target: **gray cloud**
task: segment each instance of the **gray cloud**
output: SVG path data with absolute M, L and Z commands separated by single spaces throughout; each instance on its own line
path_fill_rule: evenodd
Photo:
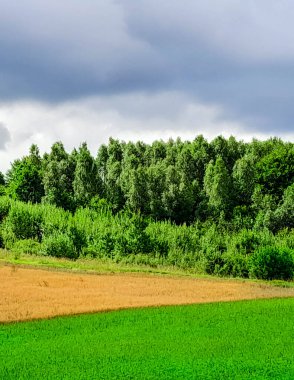
M 0 1 L 0 33 L 1 37 L 0 44 L 3 59 L 0 64 L 0 71 L 4 84 L 0 92 L 1 98 L 34 97 L 52 101 L 88 95 L 96 93 L 109 93 L 141 87 L 153 87 L 159 79 L 163 80 L 163 76 L 158 77 L 156 73 L 158 67 L 163 67 L 160 57 L 153 52 L 153 48 L 131 36 L 127 32 L 122 9 L 111 1 L 90 1 L 76 2 L 65 0 L 61 2 L 54 0 L 50 2 L 25 0 L 20 3 L 13 0 L 9 2 Z
M 264 131 L 293 130 L 294 111 L 291 105 L 294 99 L 294 77 L 293 73 L 294 49 L 291 37 L 294 31 L 292 19 L 294 4 L 287 0 L 278 2 L 261 0 L 244 2 L 236 0 L 208 1 L 200 1 L 184 0 L 180 2 L 173 0 L 163 2 L 159 10 L 154 0 L 140 0 L 136 2 L 128 1 L 128 24 L 131 34 L 141 38 L 161 50 L 165 55 L 170 57 L 170 65 L 174 74 L 174 84 L 209 104 L 219 104 L 225 108 L 226 118 L 235 118 L 247 124 L 253 132 L 257 128 Z
M 4 124 L 0 122 L 0 150 L 4 150 L 6 149 L 6 145 L 10 140 L 11 139 L 10 134 L 7 128 Z
M 292 104 L 294 100 L 294 46 L 292 42 L 294 3 L 289 0 L 250 0 L 246 1 L 238 0 L 164 0 L 160 2 L 153 0 L 125 0 L 121 2 L 116 0 L 52 1 L 37 0 L 9 1 L 0 0 L 0 47 L 1 51 L 0 70 L 0 100 L 5 101 L 28 99 L 36 99 L 53 103 L 91 96 L 109 97 L 117 95 L 141 92 L 157 95 L 169 90 L 184 93 L 190 103 L 201 101 L 209 107 L 219 106 L 223 109 L 219 115 L 220 121 L 235 120 L 247 125 L 248 130 L 266 132 L 293 131 L 294 110 Z M 142 103 L 138 107 L 145 108 Z

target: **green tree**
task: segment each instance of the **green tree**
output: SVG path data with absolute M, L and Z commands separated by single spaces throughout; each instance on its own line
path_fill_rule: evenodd
M 237 160 L 234 166 L 232 175 L 234 184 L 235 195 L 237 204 L 250 205 L 255 186 L 256 171 L 255 166 L 255 160 L 253 154 L 248 154 Z
M 7 194 L 6 193 L 6 183 L 5 178 L 2 172 L 0 172 L 0 196 L 3 195 Z
M 194 166 L 193 179 L 198 181 L 198 183 L 202 186 L 203 184 L 204 176 L 206 168 L 209 162 L 211 157 L 209 144 L 208 143 L 201 134 L 192 142 L 191 146 L 192 160 L 193 158 Z
M 166 217 L 178 223 L 189 222 L 193 220 L 194 214 L 194 206 L 196 199 L 195 193 L 193 187 L 194 183 L 189 182 L 186 174 L 177 170 L 174 166 L 169 166 L 166 171 L 165 182 L 165 187 L 162 196 L 162 202 L 164 209 Z
M 231 172 L 235 163 L 237 159 L 241 158 L 245 152 L 246 148 L 244 142 L 239 142 L 232 136 L 229 137 L 229 139 L 226 139 L 222 136 L 217 136 L 210 144 L 211 158 L 215 160 L 219 156 L 221 156 L 229 173 Z
M 290 228 L 288 229 L 294 228 L 294 183 L 288 187 L 284 192 L 282 202 L 280 206 L 276 209 L 275 214 L 275 218 L 276 224 L 278 229 L 286 228 Z
M 129 191 L 130 186 L 130 182 L 132 179 L 135 180 L 135 176 L 134 173 L 142 162 L 142 158 L 136 147 L 133 143 L 130 142 L 125 145 L 123 150 L 122 167 L 121 176 L 120 181 L 122 190 L 125 196 L 128 198 L 127 194 Z
M 205 173 L 204 182 L 204 190 L 208 198 L 208 205 L 212 208 L 214 215 L 220 215 L 223 211 L 226 215 L 230 208 L 230 196 L 231 184 L 230 177 L 223 160 L 220 155 L 216 160 L 215 164 L 211 161 L 208 165 Z
M 74 210 L 74 203 L 73 184 L 75 168 L 76 163 L 73 157 L 66 152 L 62 143 L 57 141 L 52 147 L 49 155 L 47 155 L 44 161 L 43 176 L 43 180 L 45 192 L 44 201 L 46 203 L 54 204 L 59 207 L 62 207 L 67 210 Z
M 122 209 L 125 203 L 125 200 L 121 185 L 122 162 L 123 158 L 123 145 L 117 140 L 110 138 L 109 143 L 107 149 L 107 156 L 106 171 L 105 186 L 106 198 L 108 202 L 112 205 L 113 210 L 116 212 Z
M 75 167 L 73 184 L 74 198 L 76 206 L 85 206 L 89 205 L 91 200 L 95 195 L 102 196 L 102 185 L 100 177 L 98 176 L 98 172 L 97 165 L 88 148 L 86 143 L 83 143 L 80 147 L 76 155 L 76 165 Z
M 44 187 L 42 181 L 42 161 L 40 156 L 38 147 L 36 145 L 32 145 L 30 149 L 30 154 L 20 159 L 15 160 L 12 164 L 11 169 L 7 173 L 7 184 L 8 188 L 7 192 L 13 199 L 20 200 L 25 202 L 29 202 L 36 203 L 40 202 L 44 194 Z
M 127 189 L 125 193 L 126 199 L 127 199 L 126 204 L 130 209 L 131 211 L 135 212 L 139 212 L 146 215 L 149 211 L 149 206 L 147 190 L 147 178 L 146 169 L 140 166 L 136 169 L 131 169 L 129 173 L 128 180 L 128 184 Z
M 163 219 L 165 214 L 163 205 L 162 200 L 162 196 L 165 186 L 166 165 L 162 162 L 157 162 L 159 163 L 150 165 L 147 169 L 147 193 L 149 201 L 149 208 L 151 216 L 157 219 Z
M 0 186 L 5 186 L 6 183 L 5 180 L 4 174 L 0 171 Z
M 166 166 L 170 166 L 171 165 L 175 166 L 178 159 L 178 157 L 182 149 L 185 145 L 185 143 L 183 143 L 179 137 L 174 141 L 173 139 L 169 139 L 167 143 L 166 144 L 166 155 L 165 160 Z
M 282 200 L 279 205 L 275 210 L 268 210 L 263 220 L 264 226 L 268 228 L 274 232 L 285 228 L 292 229 L 294 228 L 294 183 L 287 188 L 284 192 Z
M 151 161 L 154 165 L 155 164 L 158 162 L 163 160 L 166 156 L 166 144 L 161 140 L 157 140 L 153 142 L 150 148 Z
M 278 146 L 260 160 L 258 161 L 256 166 L 257 170 L 257 182 L 261 185 L 264 192 L 270 194 L 279 198 L 283 195 L 284 190 L 294 182 L 294 148 L 292 144 L 284 145 L 278 144 Z

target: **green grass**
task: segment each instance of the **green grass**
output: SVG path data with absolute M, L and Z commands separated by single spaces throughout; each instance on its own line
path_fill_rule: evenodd
M 294 379 L 294 299 L 276 299 L 170 307 L 137 309 L 114 312 L 53 319 L 0 326 L 0 379 L 169 379 Z
M 217 280 L 221 278 L 223 280 L 233 280 L 229 277 L 222 277 L 205 274 L 197 272 L 194 270 L 186 270 L 180 269 L 174 266 L 169 266 L 159 265 L 155 267 L 144 265 L 117 263 L 110 259 L 105 259 L 81 258 L 74 260 L 63 258 L 58 258 L 46 256 L 41 256 L 21 253 L 15 253 L 4 249 L 0 249 L 0 264 L 20 265 L 26 267 L 40 268 L 83 273 L 109 274 L 107 273 L 136 273 L 160 275 L 182 276 L 196 278 L 204 278 Z M 294 287 L 294 281 L 272 280 L 272 281 L 238 278 L 233 278 L 235 281 L 248 282 L 248 281 L 267 285 L 283 287 Z
M 136 272 L 143 273 L 175 275 L 199 277 L 207 278 L 212 276 L 205 274 L 197 273 L 192 270 L 182 270 L 174 266 L 160 265 L 153 267 L 146 265 L 127 264 L 123 263 L 117 263 L 113 260 L 105 258 L 106 259 L 90 258 L 80 258 L 75 260 L 71 260 L 66 258 L 57 258 L 55 257 L 27 254 L 0 249 L 0 263 L 7 264 L 44 268 L 77 272 L 96 273 L 138 273 Z

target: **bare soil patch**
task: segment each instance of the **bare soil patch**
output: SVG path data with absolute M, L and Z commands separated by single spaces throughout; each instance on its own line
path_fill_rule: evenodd
M 294 297 L 294 288 L 281 288 L 255 283 L 230 280 L 212 279 L 194 279 L 190 278 L 132 274 L 99 275 L 79 274 L 52 271 L 40 269 L 28 269 L 15 266 L 1 266 L 0 271 L 1 284 L 0 289 L 0 322 L 8 322 L 47 318 L 56 316 L 103 311 L 134 307 L 186 304 L 277 297 Z

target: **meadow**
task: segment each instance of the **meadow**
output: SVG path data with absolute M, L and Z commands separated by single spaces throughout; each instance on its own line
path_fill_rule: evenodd
M 247 301 L 125 310 L 115 312 L 56 318 L 55 319 L 4 325 L 0 325 L 0 379 L 159 379 L 294 379 L 294 324 L 293 320 L 294 298 L 283 299 L 261 300 Z

